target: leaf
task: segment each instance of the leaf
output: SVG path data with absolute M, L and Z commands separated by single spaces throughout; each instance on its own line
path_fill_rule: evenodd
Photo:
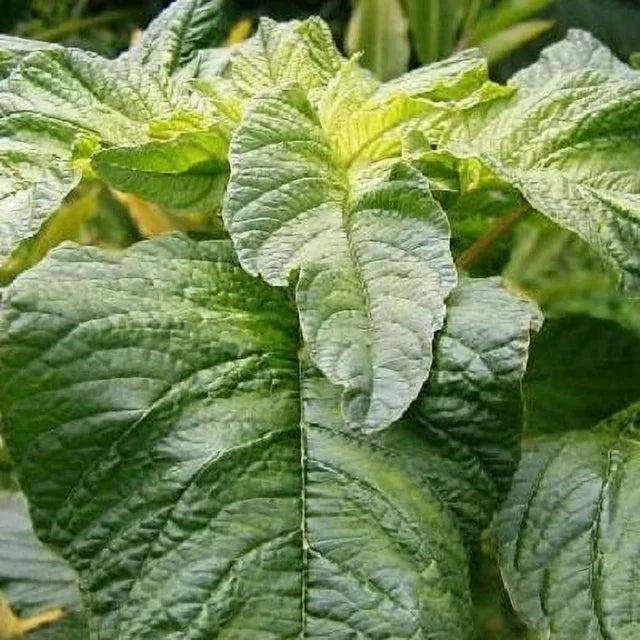
M 115 254 L 66 244 L 21 277 L 5 292 L 0 339 L 0 405 L 10 446 L 41 537 L 63 551 L 81 575 L 94 632 L 100 639 L 168 639 L 189 630 L 194 639 L 218 636 L 276 638 L 299 636 L 349 638 L 354 635 L 406 638 L 445 636 L 454 640 L 473 638 L 465 552 L 453 510 L 436 491 L 433 474 L 475 477 L 476 467 L 433 451 L 422 425 L 400 424 L 371 439 L 353 433 L 341 419 L 338 390 L 298 359 L 297 315 L 287 306 L 285 293 L 247 275 L 236 263 L 228 242 L 194 242 L 181 236 L 166 236 Z M 515 352 L 520 351 L 522 323 L 516 303 Z M 485 329 L 503 346 L 506 338 L 489 323 Z M 443 411 L 432 420 L 446 429 Z
M 630 65 L 637 69 L 640 69 L 640 52 L 635 52 L 631 54 L 630 59 Z
M 638 453 L 638 428 L 640 424 L 640 407 L 637 403 L 592 431 L 571 432 L 558 436 L 539 437 L 528 442 L 510 495 L 499 517 L 498 526 L 502 573 L 513 603 L 525 622 L 539 634 L 552 640 L 568 638 L 621 640 L 636 637 L 640 629 L 638 613 L 638 593 L 634 586 L 640 551 L 637 534 L 640 510 L 637 487 L 640 479 L 640 457 Z
M 58 47 L 29 54 L 13 71 L 0 92 L 0 163 L 4 169 L 0 181 L 0 199 L 3 205 L 0 217 L 0 263 L 11 262 L 11 270 L 21 269 L 19 257 L 26 252 L 22 245 L 37 242 L 51 216 L 61 207 L 64 198 L 78 185 L 81 169 L 72 162 L 72 151 L 78 141 L 98 137 L 94 145 L 141 145 L 149 140 L 148 122 L 165 116 L 198 103 L 198 99 L 177 89 L 165 77 L 142 69 L 127 61 L 109 61 L 92 54 Z
M 524 384 L 528 433 L 551 433 L 571 429 L 575 430 L 588 428 L 637 399 L 640 376 L 640 337 L 611 321 L 579 316 L 550 320 L 534 342 L 531 352 L 531 362 Z M 640 311 L 640 306 L 636 305 L 636 312 Z
M 349 20 L 345 41 L 345 50 L 350 54 L 362 52 L 361 63 L 383 81 L 399 75 L 407 70 L 409 61 L 410 49 L 407 20 L 400 0 L 358 0 Z
M 334 44 L 330 29 L 320 18 L 312 17 L 302 22 L 296 21 L 279 24 L 267 18 L 261 18 L 257 32 L 254 36 L 235 48 L 221 74 L 225 78 L 229 80 L 237 96 L 243 99 L 249 98 L 270 88 L 280 87 L 289 83 L 296 83 L 306 91 L 325 86 L 342 65 L 342 59 Z
M 479 47 L 486 56 L 489 63 L 493 64 L 506 57 L 517 49 L 540 37 L 554 26 L 554 22 L 550 20 L 539 19 L 521 22 L 492 36 L 485 37 L 477 43 Z
M 227 150 L 228 142 L 224 135 L 215 130 L 182 133 L 167 141 L 152 142 L 136 147 L 123 147 L 104 150 L 93 156 L 92 165 L 98 175 L 115 188 L 154 202 L 171 210 L 204 210 L 219 209 L 228 174 Z
M 449 299 L 446 323 L 435 344 L 434 364 L 429 378 L 418 399 L 408 412 L 406 421 L 417 424 L 434 448 L 435 455 L 425 472 L 437 493 L 450 506 L 469 542 L 474 542 L 508 491 L 519 460 L 522 423 L 521 383 L 527 364 L 530 334 L 540 329 L 542 316 L 534 304 L 514 295 L 503 287 L 498 277 L 462 281 Z
M 224 0 L 176 0 L 149 25 L 141 41 L 123 56 L 134 60 L 145 67 L 158 67 L 170 74 L 189 63 L 200 49 L 222 45 L 231 22 Z
M 454 124 L 442 136 L 440 143 L 456 155 L 480 158 L 493 172 L 519 189 L 532 206 L 558 224 L 576 233 L 592 246 L 616 272 L 622 283 L 633 289 L 640 281 L 640 175 L 636 170 L 640 152 L 637 140 L 640 118 L 640 74 L 615 59 L 607 49 L 583 32 L 572 31 L 566 40 L 547 49 L 539 62 L 516 75 L 512 83 L 519 89 L 510 101 L 499 101 L 483 105 Z
M 469 42 L 476 45 L 488 38 L 498 37 L 502 33 L 511 29 L 534 17 L 544 9 L 553 4 L 555 0 L 503 0 L 494 7 L 484 10 L 478 21 L 473 27 L 469 36 Z
M 0 78 L 5 77 L 20 61 L 25 56 L 35 51 L 54 49 L 60 48 L 56 44 L 32 40 L 1 34 L 0 35 Z
M 349 422 L 369 432 L 384 427 L 399 418 L 417 394 L 427 376 L 431 360 L 431 341 L 444 320 L 444 300 L 455 284 L 456 276 L 448 245 L 449 233 L 446 217 L 429 192 L 427 181 L 412 167 L 399 162 L 373 179 L 367 174 L 373 156 L 385 158 L 392 154 L 386 144 L 367 155 L 363 177 L 348 171 L 388 128 L 379 118 L 380 111 L 362 112 L 370 127 L 354 127 L 328 111 L 329 129 L 326 133 L 316 113 L 300 90 L 292 87 L 256 98 L 233 138 L 230 149 L 231 174 L 222 214 L 243 267 L 250 273 L 262 275 L 269 284 L 283 286 L 294 269 L 301 269 L 296 294 L 303 334 L 313 360 L 331 382 L 345 387 L 344 412 Z M 332 120 L 346 128 L 332 132 Z
M 453 53 L 457 36 L 461 26 L 468 0 L 406 0 L 407 13 L 415 50 L 419 60 L 423 63 L 433 62 L 447 57 Z

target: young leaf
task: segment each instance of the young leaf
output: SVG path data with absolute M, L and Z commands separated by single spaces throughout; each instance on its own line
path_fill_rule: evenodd
M 225 8 L 225 0 L 176 0 L 149 25 L 141 41 L 124 55 L 149 68 L 158 67 L 170 75 L 188 63 L 196 56 L 198 50 L 222 45 L 230 22 L 228 8 Z
M 640 501 L 637 489 L 640 478 L 640 462 L 638 432 L 640 425 L 640 406 L 635 404 L 592 431 L 572 432 L 557 436 L 540 437 L 528 442 L 510 495 L 499 517 L 498 526 L 502 573 L 513 603 L 525 622 L 537 633 L 552 640 L 570 638 L 624 640 L 637 637 L 640 630 L 639 595 L 635 585 L 640 552 L 637 533 L 640 526 Z
M 262 18 L 256 34 L 234 50 L 222 72 L 223 77 L 229 79 L 237 94 L 242 98 L 249 98 L 269 88 L 279 87 L 291 83 L 296 83 L 306 91 L 325 86 L 342 64 L 341 56 L 335 46 L 328 26 L 320 18 L 313 17 L 302 22 L 294 21 L 289 23 L 279 24 L 267 18 Z
M 492 171 L 518 188 L 533 207 L 559 224 L 576 233 L 595 248 L 611 265 L 626 286 L 640 286 L 640 175 L 637 170 L 640 153 L 638 135 L 640 120 L 640 74 L 618 60 L 604 47 L 585 33 L 572 30 L 566 40 L 547 49 L 538 63 L 516 75 L 511 83 L 519 89 L 511 100 L 481 106 L 471 115 L 459 119 L 459 124 L 443 135 L 441 142 L 456 154 L 479 157 Z
M 141 146 L 106 149 L 93 156 L 92 165 L 100 177 L 117 189 L 134 194 L 172 210 L 208 210 L 219 207 L 228 175 L 227 149 L 228 142 L 224 135 L 215 130 L 183 133 L 167 141 L 151 142 Z
M 81 575 L 94 632 L 102 638 L 161 640 L 189 630 L 194 638 L 249 636 L 274 639 L 297 636 L 348 638 L 353 635 L 410 638 L 442 635 L 457 640 L 472 638 L 465 552 L 453 513 L 435 490 L 429 475 L 435 473 L 430 442 L 419 425 L 399 425 L 383 433 L 380 440 L 357 436 L 342 422 L 337 390 L 298 359 L 297 319 L 283 292 L 243 273 L 226 242 L 195 242 L 173 235 L 116 254 L 68 246 L 57 249 L 38 266 L 19 277 L 6 292 L 2 324 L 0 404 L 22 484 L 31 501 L 36 527 L 43 539 L 61 549 Z M 476 474 L 475 468 L 451 458 L 439 473 Z
M 398 76 L 407 70 L 410 54 L 410 49 L 407 20 L 400 0 L 357 0 L 347 27 L 345 42 L 345 48 L 348 54 L 362 53 L 361 63 L 383 81 Z
M 386 130 L 375 111 L 368 115 L 369 127 L 353 127 L 338 118 L 344 130 L 325 132 L 315 111 L 300 90 L 292 87 L 256 98 L 233 138 L 230 150 L 231 176 L 222 213 L 243 266 L 252 274 L 260 274 L 271 284 L 283 286 L 294 269 L 301 269 L 296 293 L 304 339 L 309 345 L 312 359 L 332 382 L 345 387 L 344 410 L 348 421 L 368 431 L 382 428 L 399 418 L 417 394 L 428 373 L 431 360 L 431 341 L 444 320 L 444 300 L 455 284 L 456 276 L 448 245 L 449 235 L 446 217 L 429 192 L 428 183 L 414 168 L 400 162 L 372 180 L 347 171 L 380 136 L 374 133 Z M 387 156 L 387 147 L 376 147 L 375 156 Z

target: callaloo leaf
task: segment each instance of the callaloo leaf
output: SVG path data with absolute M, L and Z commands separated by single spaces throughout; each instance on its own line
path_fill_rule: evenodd
M 335 46 L 328 26 L 320 18 L 313 17 L 302 22 L 294 21 L 289 23 L 279 24 L 267 18 L 262 18 L 256 34 L 237 48 L 220 74 L 229 80 L 237 95 L 243 98 L 251 97 L 271 87 L 277 87 L 294 82 L 307 91 L 324 86 L 340 67 L 342 62 L 341 57 Z
M 283 292 L 243 273 L 226 242 L 195 243 L 179 236 L 140 244 L 120 255 L 69 246 L 58 249 L 38 266 L 19 277 L 6 294 L 2 326 L 2 409 L 7 435 L 41 537 L 61 549 L 79 572 L 100 638 L 168 638 L 189 629 L 194 638 L 249 636 L 277 638 L 298 636 L 348 638 L 354 634 L 409 638 L 443 635 L 453 639 L 472 637 L 465 553 L 454 517 L 434 492 L 427 476 L 429 444 L 421 429 L 398 426 L 392 441 L 357 437 L 342 422 L 336 390 L 298 361 L 297 315 L 287 307 Z
M 462 281 L 449 299 L 446 323 L 435 344 L 434 364 L 428 381 L 404 420 L 422 430 L 432 446 L 433 461 L 429 461 L 425 473 L 455 515 L 468 540 L 474 540 L 508 490 L 519 459 L 522 422 L 521 382 L 526 368 L 531 333 L 539 329 L 542 318 L 535 305 L 512 294 L 502 286 L 499 277 Z
M 221 45 L 230 24 L 228 11 L 225 7 L 225 0 L 177 0 L 150 24 L 140 42 L 124 55 L 148 67 L 159 67 L 168 73 L 173 73 L 193 59 L 198 50 Z
M 431 360 L 431 342 L 444 317 L 444 300 L 455 284 L 455 271 L 449 249 L 449 234 L 446 217 L 429 192 L 428 183 L 415 169 L 400 163 L 373 179 L 349 175 L 349 167 L 380 138 L 373 133 L 388 130 L 373 112 L 366 127 L 325 132 L 317 114 L 300 89 L 285 89 L 255 99 L 233 139 L 230 150 L 231 175 L 223 213 L 241 262 L 250 273 L 262 275 L 270 284 L 284 285 L 293 269 L 301 269 L 296 293 L 304 338 L 309 344 L 312 359 L 332 382 L 345 388 L 344 411 L 349 421 L 368 431 L 381 428 L 398 419 L 417 394 L 428 373 Z M 384 158 L 389 152 L 384 144 L 377 154 Z
M 579 638 L 586 640 L 629 640 L 640 633 L 639 594 L 635 585 L 640 549 L 637 532 L 640 526 L 640 500 L 637 488 L 640 477 L 640 463 L 638 431 L 640 424 L 640 407 L 637 403 L 592 431 L 571 432 L 558 436 L 540 437 L 527 442 L 522 462 L 509 497 L 500 515 L 498 525 L 502 573 L 514 604 L 525 621 L 542 636 L 555 640 Z
M 456 154 L 479 157 L 492 171 L 518 188 L 534 208 L 579 235 L 596 249 L 616 271 L 621 281 L 629 287 L 636 287 L 640 280 L 640 175 L 637 170 L 640 154 L 638 135 L 640 128 L 640 73 L 616 60 L 608 50 L 587 34 L 573 30 L 565 41 L 547 49 L 538 63 L 516 75 L 511 84 L 519 89 L 511 100 L 480 106 L 472 116 L 458 119 L 459 126 L 452 126 L 440 141 Z
M 228 142 L 225 136 L 215 130 L 184 133 L 167 141 L 155 141 L 142 146 L 107 149 L 94 155 L 92 165 L 99 175 L 115 188 L 134 194 L 168 208 L 193 211 L 199 208 L 206 210 L 219 206 L 228 175 L 227 149 Z

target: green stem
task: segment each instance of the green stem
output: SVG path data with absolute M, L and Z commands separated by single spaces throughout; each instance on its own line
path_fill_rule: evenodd
M 107 11 L 95 16 L 80 17 L 71 20 L 52 28 L 34 32 L 30 34 L 31 38 L 43 41 L 54 42 L 61 40 L 75 33 L 92 28 L 106 25 L 110 23 L 125 20 L 132 19 L 141 15 L 139 10 L 125 9 L 121 10 Z
M 456 263 L 459 268 L 467 269 L 481 258 L 488 250 L 493 245 L 495 241 L 510 231 L 526 212 L 530 210 L 530 206 L 525 203 L 509 213 L 494 224 L 467 249 L 456 257 Z

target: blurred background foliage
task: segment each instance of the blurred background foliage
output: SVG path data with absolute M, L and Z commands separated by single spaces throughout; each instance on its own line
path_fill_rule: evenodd
M 567 428 L 588 428 L 634 399 L 640 374 L 640 301 L 622 295 L 593 253 L 576 236 L 557 227 L 530 210 L 503 221 L 522 205 L 520 195 L 486 183 L 482 189 L 470 189 L 451 203 L 441 194 L 452 224 L 454 253 L 464 255 L 496 225 L 504 225 L 489 247 L 464 266 L 474 276 L 502 274 L 512 286 L 538 301 L 548 320 L 533 344 L 523 391 L 526 409 L 525 435 Z M 490 61 L 492 76 L 503 81 L 536 59 L 543 47 L 564 36 L 568 28 L 577 27 L 591 31 L 621 58 L 640 66 L 640 0 L 227 0 L 227 8 L 236 29 L 231 29 L 229 43 L 250 35 L 261 15 L 285 20 L 317 14 L 327 21 L 344 53 L 362 52 L 361 62 L 384 80 L 469 46 L 479 46 Z M 25 635 L 36 640 L 67 640 L 88 638 L 72 577 L 62 565 L 37 585 L 29 582 L 29 562 L 61 563 L 38 542 L 30 528 L 28 512 L 11 471 L 10 462 L 0 440 L 0 638 L 19 637 L 18 627 L 43 608 L 65 606 L 65 614 L 51 624 L 39 625 Z M 0 32 L 83 48 L 111 57 L 125 50 L 169 0 L 0 0 Z M 51 247 L 67 239 L 109 247 L 123 247 L 174 226 L 169 215 L 139 199 L 112 192 L 96 181 L 89 181 L 70 196 L 43 234 L 26 247 L 21 258 L 34 265 Z M 498 572 L 490 530 L 473 556 L 472 578 L 479 633 L 482 640 L 530 640 L 510 607 Z M 9 542 L 19 537 L 23 545 L 3 554 Z M 0 275 L 0 284 L 15 277 L 11 267 Z M 602 379 L 610 380 L 610 393 L 602 394 Z

